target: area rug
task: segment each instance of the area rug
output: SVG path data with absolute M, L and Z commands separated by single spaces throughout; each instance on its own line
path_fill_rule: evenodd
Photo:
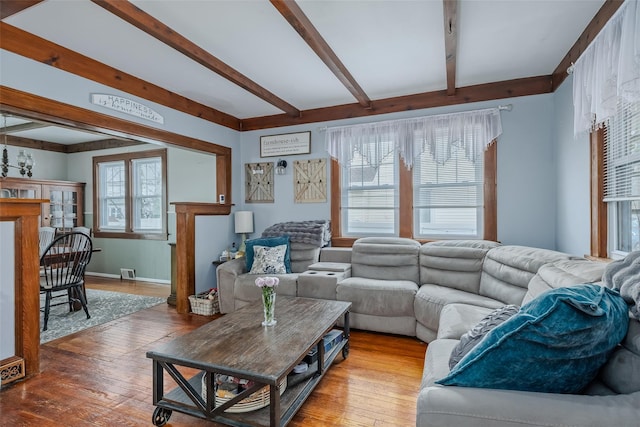
M 43 332 L 42 327 L 44 323 L 44 313 L 40 312 L 40 340 L 41 344 L 91 327 L 105 323 L 140 310 L 145 309 L 166 302 L 166 298 L 153 297 L 114 292 L 87 289 L 88 310 L 91 318 L 87 319 L 84 310 L 70 312 L 67 304 L 51 307 L 48 325 L 48 330 Z M 44 293 L 40 297 L 40 307 L 44 307 Z

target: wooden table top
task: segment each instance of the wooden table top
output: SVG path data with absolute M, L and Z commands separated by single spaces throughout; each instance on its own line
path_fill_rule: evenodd
M 147 353 L 147 357 L 157 360 L 259 381 L 268 384 L 275 384 L 293 368 L 351 306 L 350 302 L 277 296 L 275 310 L 276 326 L 262 327 L 263 315 L 262 301 L 258 301 L 208 323 L 193 331 Z

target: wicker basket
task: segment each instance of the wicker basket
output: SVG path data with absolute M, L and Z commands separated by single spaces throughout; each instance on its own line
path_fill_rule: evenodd
M 188 297 L 190 302 L 191 307 L 191 311 L 195 314 L 209 316 L 220 312 L 219 305 L 219 301 L 217 292 L 213 293 L 213 299 L 208 299 L 209 291 L 202 294 L 194 295 Z
M 227 409 L 226 412 L 233 413 L 237 413 L 248 412 L 263 408 L 270 404 L 270 394 L 269 387 L 265 386 L 239 402 Z M 229 385 L 227 384 L 215 384 L 216 391 L 215 404 L 218 406 L 223 404 L 232 399 L 235 395 L 234 391 L 227 390 Z M 201 394 L 203 399 L 207 401 L 206 376 L 212 374 L 205 372 L 201 380 L 202 390 Z M 286 375 L 280 383 L 280 394 L 283 394 L 287 387 L 287 379 Z

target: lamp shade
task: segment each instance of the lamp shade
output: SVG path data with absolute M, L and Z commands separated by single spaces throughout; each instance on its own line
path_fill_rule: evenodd
M 234 215 L 235 229 L 235 233 L 251 233 L 254 231 L 253 222 L 253 211 L 237 211 Z

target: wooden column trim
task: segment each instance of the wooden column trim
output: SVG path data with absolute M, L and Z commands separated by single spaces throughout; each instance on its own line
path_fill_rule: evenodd
M 590 173 L 591 223 L 591 244 L 590 255 L 599 258 L 608 258 L 608 231 L 607 204 L 603 202 L 604 194 L 604 129 L 598 129 L 590 134 L 590 147 L 591 169 Z
M 413 238 L 413 170 L 407 168 L 401 157 L 398 161 L 399 169 L 399 215 L 398 219 L 399 223 L 399 237 Z
M 171 204 L 175 206 L 176 218 L 176 256 L 177 260 L 176 271 L 176 309 L 178 313 L 186 314 L 190 311 L 188 296 L 195 294 L 195 216 L 200 215 L 229 215 L 231 211 L 231 204 L 222 204 L 190 202 L 172 202 Z
M 487 148 L 484 155 L 484 234 L 483 238 L 486 240 L 497 241 L 497 142 L 495 139 Z
M 48 200 L 34 199 L 0 199 L 0 221 L 15 221 L 14 249 L 15 275 L 15 339 L 16 355 L 0 362 L 0 368 L 23 360 L 25 377 L 40 373 L 39 354 L 40 343 L 39 302 L 39 239 L 38 230 L 40 222 L 41 204 L 50 202 Z

